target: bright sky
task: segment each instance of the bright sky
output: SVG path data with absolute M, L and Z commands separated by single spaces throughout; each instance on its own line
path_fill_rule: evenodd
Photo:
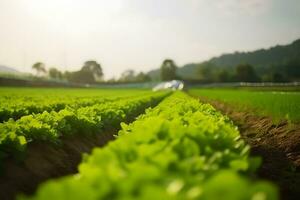
M 106 78 L 118 75 L 126 69 L 133 69 L 137 71 L 147 71 L 159 67 L 164 58 L 172 58 L 180 65 L 192 62 L 199 62 L 225 52 L 232 52 L 238 50 L 253 50 L 259 48 L 272 46 L 276 44 L 287 44 L 300 37 L 300 0 L 0 0 L 0 64 L 10 66 L 22 71 L 30 71 L 33 63 L 39 61 L 44 62 L 48 68 L 54 66 L 62 70 L 78 70 L 84 61 L 93 59 L 102 64 Z

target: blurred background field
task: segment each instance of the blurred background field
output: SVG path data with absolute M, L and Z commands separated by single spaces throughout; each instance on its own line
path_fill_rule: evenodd
M 285 87 L 287 88 L 274 87 L 276 88 L 248 88 L 240 89 L 242 88 L 232 89 L 225 88 L 197 89 L 191 89 L 190 92 L 193 96 L 194 95 L 201 97 L 226 103 L 236 109 L 245 111 L 254 112 L 261 116 L 270 116 L 273 120 L 278 121 L 284 119 L 295 122 L 299 122 L 300 118 L 300 91 L 294 91 L 293 88 Z

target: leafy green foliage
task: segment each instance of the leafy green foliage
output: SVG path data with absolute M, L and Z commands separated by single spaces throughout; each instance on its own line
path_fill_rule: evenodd
M 56 111 L 57 112 L 67 107 L 70 107 L 76 109 L 81 107 L 90 106 L 96 104 L 104 103 L 104 102 L 117 100 L 121 98 L 126 97 L 145 94 L 150 92 L 131 90 L 124 91 L 120 90 L 88 90 L 86 91 L 78 89 L 76 90 L 72 89 L 68 90 L 50 89 L 24 89 L 24 94 L 21 89 L 12 89 L 0 88 L 0 122 L 7 121 L 10 117 L 16 120 L 23 116 L 40 113 L 47 111 L 47 112 Z M 48 91 L 50 93 L 45 93 Z
M 17 120 L 10 119 L 6 122 L 0 124 L 0 157 L 4 157 L 8 155 L 18 156 L 25 148 L 28 143 L 34 141 L 45 141 L 51 143 L 59 143 L 60 137 L 64 135 L 81 134 L 95 134 L 99 133 L 104 129 L 112 127 L 117 127 L 121 122 L 129 119 L 141 112 L 145 109 L 150 106 L 156 105 L 161 99 L 165 97 L 166 93 L 163 92 L 154 94 L 152 92 L 142 96 L 132 96 L 129 98 L 103 102 L 95 103 L 91 106 L 79 107 L 67 107 L 57 112 L 53 111 L 34 114 L 24 116 Z
M 257 166 L 257 159 L 249 158 L 249 147 L 239 137 L 239 132 L 229 119 L 218 112 L 210 105 L 202 104 L 183 93 L 179 92 L 167 98 L 154 109 L 148 109 L 146 114 L 140 116 L 136 121 L 129 125 L 122 123 L 122 129 L 119 133 L 119 138 L 103 148 L 95 148 L 91 155 L 85 157 L 80 165 L 78 174 L 47 182 L 40 187 L 35 196 L 31 197 L 20 197 L 19 199 L 124 199 L 189 199 L 220 200 L 261 199 L 268 200 L 277 199 L 277 190 L 272 184 L 259 181 L 255 182 L 245 176 L 251 174 L 253 168 Z

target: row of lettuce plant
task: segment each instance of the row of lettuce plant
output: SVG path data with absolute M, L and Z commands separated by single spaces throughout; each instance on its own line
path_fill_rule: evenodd
M 24 97 L 15 99 L 3 97 L 0 98 L 1 103 L 0 108 L 0 122 L 8 121 L 11 117 L 16 120 L 22 117 L 27 115 L 41 113 L 45 111 L 51 112 L 52 110 L 57 112 L 67 107 L 76 108 L 98 104 L 108 101 L 112 101 L 128 97 L 135 96 L 137 95 L 120 95 L 116 94 L 108 98 L 102 97 L 75 97 L 71 96 L 56 98 L 52 96 L 52 97 L 43 98 L 39 97 Z
M 153 109 L 147 110 L 146 114 L 142 115 L 135 121 L 129 125 L 122 123 L 122 129 L 118 135 L 118 139 L 111 142 L 103 148 L 95 148 L 90 155 L 85 155 L 77 174 L 46 182 L 40 186 L 36 194 L 30 197 L 19 196 L 19 200 L 82 199 L 88 200 L 101 199 L 137 199 L 147 199 L 175 200 L 192 199 L 215 200 L 274 200 L 278 198 L 277 189 L 271 183 L 259 180 L 253 180 L 255 169 L 259 166 L 260 158 L 249 157 L 249 148 L 240 137 L 238 130 L 227 117 L 223 116 L 211 106 L 207 104 L 202 104 L 181 92 L 176 92 Z
M 77 134 L 86 134 L 84 135 L 101 133 L 101 130 L 117 126 L 123 121 L 130 119 L 143 111 L 148 107 L 156 105 L 160 101 L 168 94 L 164 92 L 163 93 L 151 94 L 123 99 L 102 103 L 96 104 L 92 106 L 82 107 L 77 109 L 70 107 L 68 107 L 58 112 L 52 111 L 24 116 L 17 120 L 10 119 L 9 121 L 0 124 L 0 160 L 4 157 L 13 156 L 17 158 L 21 156 L 29 142 L 36 141 L 45 141 L 50 143 L 59 144 L 61 136 L 67 136 Z

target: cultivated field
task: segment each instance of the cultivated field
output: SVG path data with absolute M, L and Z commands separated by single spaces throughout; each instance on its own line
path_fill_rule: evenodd
M 199 199 L 212 200 L 217 199 L 232 200 L 236 199 L 269 200 L 281 198 L 288 199 L 298 198 L 297 180 L 286 187 L 286 181 L 292 181 L 298 177 L 298 171 L 297 134 L 299 115 L 299 92 L 267 92 L 255 91 L 195 89 L 188 91 L 191 95 L 180 91 L 174 92 L 153 92 L 149 90 L 117 89 L 58 89 L 0 88 L 0 169 L 0 199 L 179 199 Z M 278 150 L 286 155 L 290 153 L 284 166 L 278 166 L 284 158 L 277 155 Z M 277 141 L 295 141 L 290 144 Z M 261 128 L 262 119 L 265 120 Z
M 239 110 L 248 111 L 250 110 L 261 116 L 270 116 L 273 120 L 278 121 L 284 119 L 289 120 L 293 122 L 300 122 L 300 92 L 292 91 L 280 91 L 275 88 L 275 90 L 270 89 L 266 91 L 256 90 L 252 90 L 222 89 L 192 89 L 190 92 L 191 94 L 203 97 L 209 99 L 214 100 L 218 100 L 229 104 L 233 106 Z

